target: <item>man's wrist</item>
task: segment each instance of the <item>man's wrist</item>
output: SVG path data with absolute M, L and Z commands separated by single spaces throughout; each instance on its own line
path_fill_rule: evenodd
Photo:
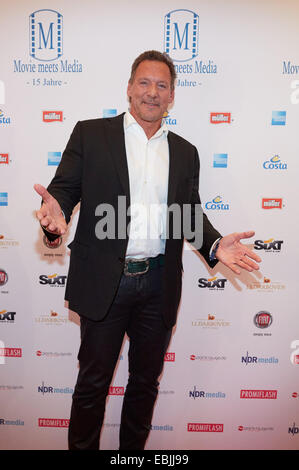
M 212 246 L 210 252 L 210 261 L 215 261 L 216 259 L 216 253 L 218 249 L 220 242 L 222 238 L 223 237 L 221 237 L 217 239 Z

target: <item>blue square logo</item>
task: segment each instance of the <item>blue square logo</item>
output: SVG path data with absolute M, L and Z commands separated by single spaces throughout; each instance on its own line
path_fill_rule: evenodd
M 61 160 L 61 152 L 48 152 L 48 165 L 51 166 L 58 166 Z
M 7 192 L 4 192 L 0 193 L 0 206 L 8 206 L 8 194 Z
M 213 155 L 213 167 L 216 168 L 227 168 L 227 165 L 228 155 L 224 153 L 218 153 Z
M 113 117 L 117 115 L 117 109 L 104 109 L 103 112 L 103 118 L 109 118 Z
M 271 124 L 274 125 L 285 125 L 286 123 L 286 111 L 272 111 L 272 120 Z

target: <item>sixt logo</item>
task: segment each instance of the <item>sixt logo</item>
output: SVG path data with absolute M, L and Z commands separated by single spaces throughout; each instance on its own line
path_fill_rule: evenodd
M 61 14 L 56 11 L 48 9 L 34 11 L 29 17 L 30 50 L 29 48 L 30 56 L 39 61 L 51 61 L 57 59 L 63 55 L 63 18 Z
M 280 159 L 279 155 L 274 155 L 271 159 L 264 162 L 263 164 L 263 168 L 267 170 L 286 170 L 287 168 L 287 163 L 282 163 Z
M 52 274 L 54 275 L 40 275 L 39 278 L 39 283 L 43 285 L 57 286 L 62 287 L 60 286 L 65 286 L 66 281 L 67 277 L 66 275 L 62 275 L 58 276 L 57 274 Z
M 221 196 L 216 196 L 212 201 L 208 201 L 205 205 L 205 208 L 208 210 L 229 210 L 229 204 L 227 204 L 223 203 L 222 198 Z
M 11 312 L 6 310 L 2 310 L 1 312 L 0 310 L 0 322 L 7 323 L 14 323 L 14 318 L 16 314 L 16 312 Z
M 198 287 L 203 288 L 208 288 L 211 290 L 223 290 L 227 281 L 227 279 L 217 279 L 217 277 L 215 277 L 208 279 L 204 278 L 200 278 L 198 281 Z
M 280 252 L 282 244 L 284 243 L 283 240 L 276 240 L 273 238 L 263 241 L 264 240 L 255 240 L 254 245 L 254 249 L 259 250 L 263 250 L 267 252 Z

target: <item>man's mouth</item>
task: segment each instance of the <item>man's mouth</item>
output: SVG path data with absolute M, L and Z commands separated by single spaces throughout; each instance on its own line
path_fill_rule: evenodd
M 159 104 L 157 103 L 147 102 L 143 102 L 143 104 L 147 105 L 145 106 L 154 107 L 159 107 Z

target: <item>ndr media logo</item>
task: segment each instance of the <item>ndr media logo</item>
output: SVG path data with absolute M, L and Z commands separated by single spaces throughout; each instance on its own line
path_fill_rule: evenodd
M 195 60 L 193 64 L 185 63 L 193 60 L 198 56 L 199 44 L 199 15 L 191 10 L 183 9 L 178 9 L 167 13 L 164 17 L 164 51 L 176 62 L 182 63 L 175 66 L 177 73 L 196 73 L 213 74 L 217 73 L 217 65 L 210 59 L 205 61 L 201 60 L 199 61 Z M 188 85 L 188 83 L 181 83 L 183 84 Z

